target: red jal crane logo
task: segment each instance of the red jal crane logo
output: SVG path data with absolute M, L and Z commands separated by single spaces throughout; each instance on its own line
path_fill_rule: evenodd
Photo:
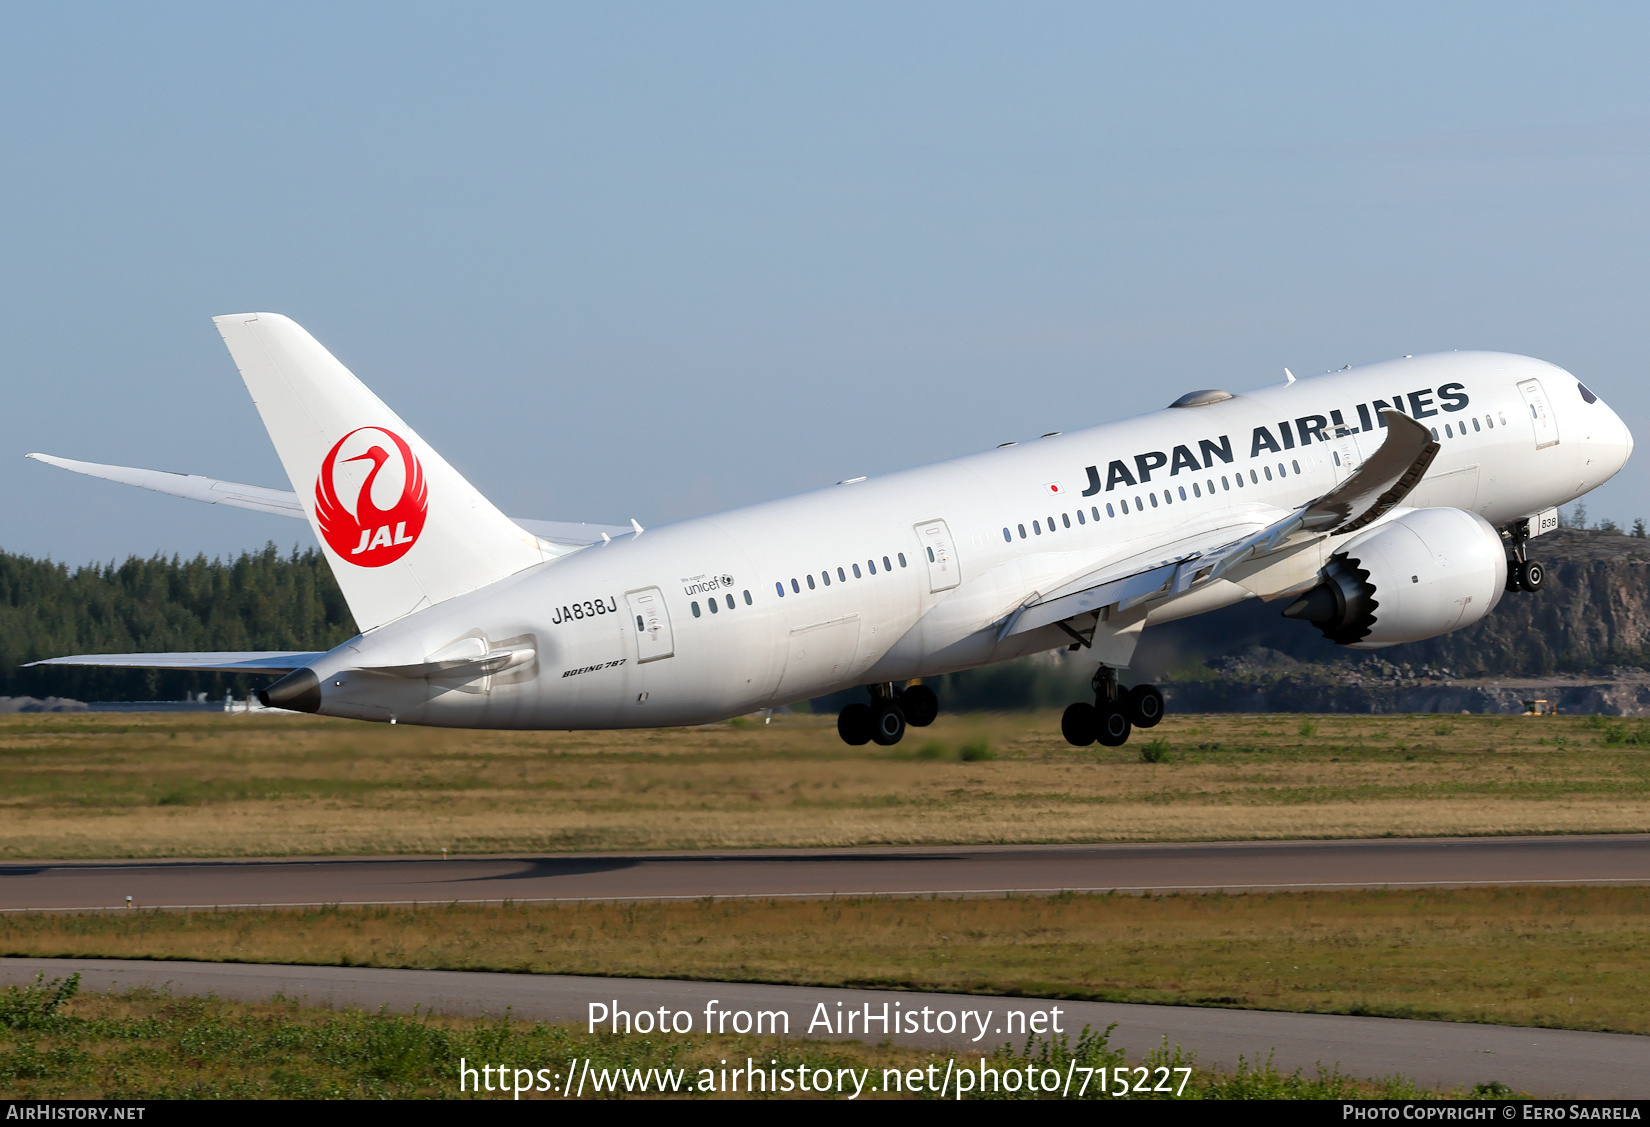
M 404 438 L 381 427 L 362 427 L 348 433 L 335 444 L 324 459 L 315 488 L 317 522 L 326 542 L 340 558 L 362 567 L 381 567 L 400 559 L 415 544 L 425 524 L 428 505 L 427 487 L 422 468 Z M 379 501 L 394 499 L 388 507 L 380 507 Z M 346 449 L 360 453 L 340 458 Z M 395 453 L 385 450 L 386 440 Z

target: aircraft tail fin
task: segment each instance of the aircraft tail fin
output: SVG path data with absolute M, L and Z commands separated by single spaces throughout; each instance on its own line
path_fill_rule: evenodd
M 249 313 L 216 317 L 214 321 L 241 374 L 360 628 L 364 630 L 480 587 L 554 556 L 553 551 L 498 510 L 302 327 L 277 313 Z

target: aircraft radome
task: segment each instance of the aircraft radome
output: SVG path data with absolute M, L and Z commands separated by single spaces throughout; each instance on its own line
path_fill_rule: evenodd
M 1508 593 L 1539 591 L 1544 571 L 1527 544 L 1556 525 L 1556 510 L 1620 471 L 1634 443 L 1621 418 L 1571 374 L 1545 361 L 1494 352 L 1453 352 L 1396 359 L 1242 393 L 1194 390 L 1159 412 L 662 527 L 583 525 L 513 519 L 500 512 L 298 324 L 262 312 L 215 319 L 287 472 L 293 492 L 29 454 L 61 467 L 185 497 L 309 519 L 362 633 L 328 652 L 77 655 L 38 663 L 279 674 L 259 697 L 271 706 L 339 717 L 472 728 L 589 729 L 699 724 L 863 685 L 868 696 L 839 713 L 838 730 L 847 742 L 891 744 L 937 715 L 938 699 L 919 679 L 1067 646 L 1096 660 L 1095 697 L 1068 707 L 1062 727 L 1073 744 L 1117 744 L 1161 719 L 1164 698 L 1152 685 L 1118 686 L 1144 627 L 1259 597 L 1343 645 L 1368 649 L 1432 637 L 1478 622 Z

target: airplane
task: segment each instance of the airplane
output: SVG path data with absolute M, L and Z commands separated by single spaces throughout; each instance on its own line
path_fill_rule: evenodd
M 653 529 L 511 519 L 498 510 L 300 325 L 282 315 L 248 312 L 214 319 L 292 483 L 291 491 L 29 454 L 59 467 L 184 497 L 309 520 L 361 632 L 329 651 L 74 655 L 32 664 L 260 673 L 278 677 L 257 695 L 266 706 L 367 721 L 497 729 L 612 729 L 704 724 L 862 686 L 867 696 L 840 709 L 836 727 L 846 743 L 890 745 L 935 719 L 940 701 L 923 679 L 1064 647 L 1096 662 L 1092 696 L 1066 708 L 1061 730 L 1071 744 L 1116 746 L 1162 719 L 1165 698 L 1152 684 L 1121 685 L 1144 628 L 1259 597 L 1346 647 L 1368 650 L 1440 635 L 1482 620 L 1507 592 L 1538 592 L 1545 574 L 1528 541 L 1558 526 L 1557 507 L 1596 488 L 1626 465 L 1634 440 L 1617 413 L 1564 368 L 1525 356 L 1472 350 L 1403 357 L 1243 392 L 1193 390 L 1156 413 L 1020 443 Z

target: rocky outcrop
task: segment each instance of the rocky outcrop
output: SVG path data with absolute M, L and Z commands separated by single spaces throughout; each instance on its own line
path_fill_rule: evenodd
M 1454 677 L 1549 676 L 1559 672 L 1596 673 L 1612 666 L 1650 667 L 1650 540 L 1604 531 L 1562 529 L 1530 542 L 1530 555 L 1548 565 L 1548 579 L 1541 593 L 1505 593 L 1492 613 L 1475 625 L 1437 638 L 1371 652 L 1350 650 L 1327 641 L 1310 625 L 1281 618 L 1281 605 L 1252 600 L 1217 612 L 1147 629 L 1137 662 L 1147 676 L 1163 678 L 1205 667 L 1213 669 L 1219 660 L 1259 646 L 1310 664 L 1345 666 L 1384 662 L 1399 667 L 1449 669 Z
M 1650 643 L 1650 540 L 1604 532 L 1562 529 L 1530 542 L 1530 556 L 1548 564 L 1547 586 L 1537 594 L 1509 593 L 1483 621 L 1453 634 L 1384 651 L 1389 660 L 1448 666 L 1468 674 L 1507 673 L 1545 673 L 1557 670 L 1587 670 L 1614 663 L 1642 663 Z

